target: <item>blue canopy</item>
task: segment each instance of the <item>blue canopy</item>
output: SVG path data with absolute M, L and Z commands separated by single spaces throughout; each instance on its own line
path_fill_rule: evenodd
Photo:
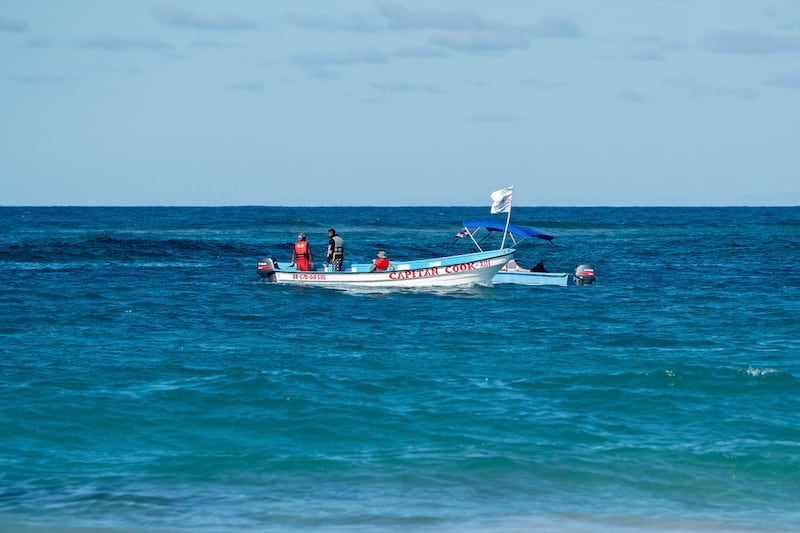
M 553 236 L 547 235 L 539 232 L 533 229 L 512 224 L 509 224 L 507 230 L 511 234 L 524 238 L 534 237 L 550 241 L 553 241 Z M 506 227 L 505 223 L 491 220 L 479 220 L 475 221 L 467 221 L 463 222 L 465 228 L 474 227 L 482 227 L 489 231 L 498 231 L 502 232 Z

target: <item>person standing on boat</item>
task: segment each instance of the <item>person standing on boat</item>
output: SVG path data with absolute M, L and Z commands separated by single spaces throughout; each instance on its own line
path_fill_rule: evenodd
M 333 228 L 328 230 L 329 242 L 327 252 L 327 264 L 333 267 L 333 271 L 341 271 L 344 255 L 343 239 L 339 236 Z
M 386 255 L 385 251 L 382 250 L 377 253 L 377 258 L 373 259 L 372 264 L 369 269 L 370 272 L 377 271 L 385 271 L 390 270 L 394 272 L 395 268 L 389 260 Z
M 298 241 L 295 243 L 292 256 L 292 261 L 289 267 L 297 265 L 297 270 L 304 271 L 309 271 L 309 261 L 312 270 L 314 266 L 313 254 L 311 252 L 306 239 L 306 234 L 301 232 L 298 236 Z

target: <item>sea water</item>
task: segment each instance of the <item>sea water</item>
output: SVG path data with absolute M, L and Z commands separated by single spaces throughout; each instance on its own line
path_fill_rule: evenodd
M 288 265 L 297 232 L 306 232 L 318 267 L 323 263 L 329 226 L 344 238 L 346 261 L 367 262 L 382 248 L 394 262 L 468 251 L 469 244 L 454 237 L 464 219 L 489 218 L 488 207 L 352 208 L 293 208 L 271 207 L 176 208 L 0 207 L 0 531 L 296 531 L 770 531 L 800 528 L 800 208 L 513 208 L 513 221 L 556 236 L 554 241 L 519 245 L 517 262 L 570 273 L 580 263 L 594 264 L 598 282 L 586 287 L 509 286 L 370 291 L 296 287 L 261 282 L 256 273 L 256 259 L 268 255 Z

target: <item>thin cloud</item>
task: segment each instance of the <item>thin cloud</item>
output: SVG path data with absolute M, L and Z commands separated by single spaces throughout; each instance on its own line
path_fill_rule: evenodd
M 470 122 L 479 123 L 512 123 L 521 122 L 520 117 L 497 113 L 478 113 L 467 118 Z
M 8 76 L 4 76 L 0 79 L 16 83 L 36 85 L 43 84 L 61 83 L 68 80 L 68 77 L 61 75 L 35 74 L 30 75 Z
M 433 46 L 420 46 L 418 47 L 406 47 L 397 49 L 391 52 L 391 56 L 401 58 L 429 58 L 444 57 L 449 55 L 440 48 Z
M 212 40 L 196 40 L 191 42 L 188 46 L 191 48 L 202 49 L 228 49 L 241 48 L 240 44 L 232 42 Z
M 512 25 L 487 19 L 471 11 L 439 11 L 419 9 L 411 9 L 395 4 L 381 4 L 380 11 L 388 20 L 390 27 L 403 30 L 432 30 L 436 32 L 430 38 L 430 43 L 444 48 L 466 52 L 495 52 L 505 50 L 529 48 L 531 38 L 549 39 L 570 38 L 578 38 L 583 36 L 583 32 L 573 20 L 563 17 L 547 17 L 533 25 Z
M 171 50 L 171 46 L 163 41 L 157 39 L 137 38 L 129 38 L 107 37 L 100 37 L 83 39 L 76 41 L 76 45 L 80 48 L 115 52 L 133 50 L 143 50 L 159 52 Z
M 362 64 L 381 64 L 388 63 L 389 59 L 388 55 L 375 49 L 368 48 L 366 49 L 352 49 L 341 53 L 331 52 L 316 52 L 296 54 L 292 59 L 292 62 L 301 67 L 315 67 L 346 66 Z
M 256 94 L 260 94 L 263 92 L 264 84 L 262 81 L 255 80 L 253 81 L 245 81 L 227 86 L 228 89 L 236 91 L 252 93 Z
M 731 31 L 720 31 L 712 33 L 703 38 L 700 43 L 702 48 L 713 53 L 726 54 L 735 54 L 758 55 L 792 52 L 800 51 L 800 39 L 790 39 L 777 35 L 759 32 L 729 30 Z
M 432 44 L 453 50 L 465 52 L 493 52 L 514 49 L 521 49 L 528 48 L 530 44 L 529 37 L 520 31 L 486 30 L 478 31 L 464 31 L 440 32 L 432 36 L 430 40 Z
M 792 72 L 773 73 L 766 79 L 765 84 L 774 87 L 794 89 L 800 89 L 800 70 L 796 70 Z
M 494 28 L 498 25 L 470 11 L 439 11 L 419 9 L 410 9 L 398 4 L 385 3 L 380 5 L 379 9 L 382 15 L 388 19 L 390 26 L 395 29 L 414 30 L 428 29 L 437 30 L 466 31 L 484 30 Z
M 342 79 L 341 73 L 339 72 L 323 66 L 316 66 L 312 67 L 304 67 L 306 74 L 311 78 L 321 81 L 328 82 Z
M 666 84 L 681 90 L 689 97 L 694 98 L 731 98 L 746 101 L 753 101 L 758 98 L 758 94 L 755 90 L 747 88 L 723 87 L 707 85 L 699 83 L 692 79 L 687 77 L 668 79 Z
M 406 93 L 417 93 L 438 94 L 442 94 L 444 91 L 436 86 L 427 84 L 419 85 L 410 84 L 400 80 L 396 80 L 398 81 L 375 83 L 371 84 L 372 89 L 378 92 L 387 94 Z
M 642 61 L 662 61 L 665 57 L 668 54 L 680 51 L 686 48 L 686 45 L 680 42 L 666 39 L 658 35 L 643 35 L 635 38 L 631 46 L 634 50 L 630 57 L 635 60 Z
M 256 29 L 260 26 L 255 20 L 241 17 L 228 12 L 213 14 L 201 14 L 177 7 L 155 8 L 150 12 L 155 21 L 168 26 L 205 30 L 220 31 L 243 31 Z
M 642 50 L 635 51 L 630 55 L 630 59 L 638 61 L 662 61 L 665 59 L 665 55 L 660 51 L 652 49 L 640 49 Z
M 386 25 L 358 14 L 351 14 L 336 18 L 326 15 L 312 14 L 288 13 L 285 17 L 289 22 L 299 28 L 309 30 L 338 32 L 336 31 L 353 32 L 372 32 L 386 29 Z
M 670 52 L 683 50 L 683 49 L 687 48 L 686 44 L 678 41 L 667 39 L 657 34 L 650 34 L 646 35 L 640 35 L 633 40 L 635 44 L 658 49 L 662 51 Z
M 574 39 L 583 37 L 584 33 L 576 23 L 570 19 L 565 17 L 548 17 L 543 19 L 537 24 L 532 27 L 530 31 L 531 36 L 536 38 L 551 39 Z
M 623 89 L 616 94 L 616 98 L 621 101 L 634 104 L 643 104 L 647 102 L 647 98 L 643 93 L 636 91 L 632 89 Z
M 529 78 L 520 80 L 520 85 L 532 89 L 545 91 L 550 90 L 557 90 L 566 86 L 566 82 L 552 80 L 542 79 Z
M 370 48 L 366 49 L 352 49 L 341 53 L 333 52 L 311 52 L 296 54 L 291 59 L 292 63 L 304 70 L 310 77 L 325 81 L 335 80 L 341 77 L 340 73 L 333 70 L 335 68 L 343 68 L 356 65 L 382 65 L 390 62 L 390 56 L 378 50 Z
M 561 38 L 578 38 L 583 36 L 583 32 L 573 20 L 563 17 L 548 17 L 532 25 L 513 25 L 488 19 L 470 10 L 440 10 L 409 8 L 401 4 L 391 3 L 380 3 L 377 18 L 353 14 L 340 17 L 332 17 L 328 15 L 291 13 L 286 16 L 289 21 L 299 27 L 309 30 L 362 32 L 383 30 L 408 31 L 429 31 L 434 33 L 429 37 L 427 46 L 418 47 L 415 54 L 396 52 L 394 57 L 436 57 L 444 54 L 433 52 L 436 48 L 468 53 L 496 52 L 528 48 L 532 38 L 550 39 Z
M 17 20 L 6 17 L 0 16 L 0 32 L 17 33 L 23 33 L 31 31 L 27 22 L 21 20 Z
M 51 39 L 44 37 L 32 37 L 24 44 L 29 48 L 37 49 L 46 48 L 52 47 L 54 43 Z

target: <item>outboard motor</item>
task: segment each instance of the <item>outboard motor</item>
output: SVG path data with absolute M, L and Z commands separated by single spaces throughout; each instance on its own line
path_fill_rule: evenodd
M 576 284 L 580 286 L 593 284 L 595 280 L 594 266 L 586 264 L 582 264 L 577 267 L 575 273 L 575 278 Z
M 257 272 L 260 277 L 265 281 L 270 282 L 277 282 L 275 271 L 278 267 L 277 261 L 273 258 L 259 258 L 257 265 Z

